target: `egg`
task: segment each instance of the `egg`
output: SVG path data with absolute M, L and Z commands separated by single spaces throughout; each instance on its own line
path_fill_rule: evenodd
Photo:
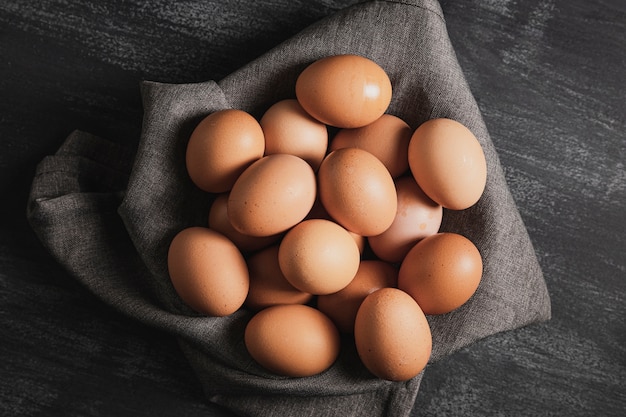
M 398 177 L 408 171 L 408 145 L 413 132 L 407 123 L 398 117 L 390 114 L 384 114 L 379 118 L 366 126 L 350 129 L 340 129 L 335 135 L 330 144 L 330 150 L 351 147 L 359 148 L 368 151 L 378 158 L 386 167 L 394 178 Z
M 400 262 L 414 245 L 420 240 L 438 232 L 442 221 L 443 213 L 442 206 L 434 202 L 426 195 L 411 176 L 405 176 L 396 180 L 397 204 L 397 212 L 392 224 L 389 228 L 379 235 L 367 237 L 368 243 L 373 252 L 381 259 L 391 262 Z
M 483 271 L 482 255 L 472 241 L 458 233 L 439 232 L 444 210 L 465 210 L 478 202 L 486 188 L 487 164 L 479 139 L 466 126 L 452 119 L 439 118 L 426 121 L 415 130 L 401 118 L 389 113 L 393 93 L 391 79 L 380 64 L 362 55 L 344 54 L 321 58 L 304 67 L 295 82 L 295 97 L 274 102 L 258 119 L 243 110 L 225 109 L 209 114 L 197 123 L 185 148 L 185 165 L 190 179 L 199 189 L 212 194 L 207 227 L 188 227 L 174 236 L 167 252 L 167 268 L 174 291 L 189 308 L 202 316 L 225 317 L 244 307 L 251 314 L 244 333 L 244 343 L 251 359 L 275 375 L 298 378 L 316 375 L 330 368 L 339 356 L 342 340 L 352 340 L 362 364 L 376 377 L 390 381 L 406 381 L 419 375 L 426 367 L 432 353 L 432 337 L 427 316 L 445 314 L 460 308 L 478 291 Z
M 248 295 L 245 301 L 245 306 L 253 310 L 259 310 L 273 305 L 282 304 L 305 304 L 312 298 L 311 294 L 302 292 L 291 285 L 286 279 L 280 268 L 278 260 L 278 245 L 273 245 L 249 256 L 247 262 L 250 279 L 250 283 Z
M 265 112 L 260 120 L 260 124 L 263 130 L 265 138 L 265 155 L 284 153 L 295 155 L 305 160 L 316 171 L 326 154 L 328 145 L 328 131 L 326 125 L 313 118 L 304 110 L 296 99 L 285 99 L 274 104 Z
M 350 283 L 356 274 L 360 263 L 360 252 L 356 242 L 350 233 L 339 225 L 331 221 L 322 219 L 310 219 L 299 223 L 286 233 L 279 247 L 279 265 L 287 280 L 295 287 L 302 291 L 316 295 L 333 293 L 342 289 Z
M 406 292 L 415 299 L 425 313 L 430 315 L 443 314 L 453 311 L 467 302 L 475 292 L 479 285 L 482 275 L 483 265 L 481 256 L 476 246 L 467 238 L 457 233 L 446 232 L 436 234 L 423 239 L 410 250 L 401 264 L 398 277 L 398 287 Z
M 241 233 L 234 228 L 229 220 L 227 207 L 228 205 L 228 193 L 222 193 L 215 197 L 212 203 L 209 211 L 208 224 L 209 228 L 223 234 L 233 242 L 242 252 L 247 253 L 253 252 L 269 246 L 277 241 L 281 238 L 281 234 L 260 237 L 256 236 L 252 236 Z
M 389 78 L 384 69 L 375 62 L 365 57 L 357 55 L 346 54 L 324 57 L 310 64 L 301 72 L 296 81 L 295 90 L 297 99 L 304 109 L 315 118 L 325 124 L 341 128 L 355 128 L 369 124 L 384 114 L 390 103 L 392 95 L 392 86 Z
M 170 244 L 167 259 L 168 272 L 175 291 L 186 304 L 195 311 L 206 315 L 220 317 L 232 314 L 242 306 L 246 298 L 249 287 L 249 273 L 244 257 L 234 244 L 227 238 L 221 234 L 205 227 L 189 227 L 176 234 Z
M 324 219 L 333 221 L 332 217 L 328 213 L 319 199 L 317 198 L 311 210 L 304 219 Z M 348 231 L 355 241 L 358 247 L 361 254 L 364 252 L 366 244 L 366 238 L 354 232 Z
M 397 208 L 397 196 L 394 182 L 389 172 L 380 160 L 370 153 L 364 150 L 356 148 L 343 148 L 332 152 L 324 159 L 318 172 L 319 195 L 322 203 L 326 210 L 332 218 L 347 229 L 361 236 L 370 236 L 382 233 L 391 225 L 395 217 Z
M 363 260 L 360 264 L 357 272 L 353 280 L 344 288 L 338 292 L 326 295 L 321 295 L 317 297 L 317 308 L 331 318 L 341 332 L 351 334 L 354 330 L 354 325 L 357 312 L 362 302 L 367 295 L 381 288 L 392 287 L 396 287 L 398 271 L 395 267 L 388 263 L 378 260 Z
M 409 165 L 413 176 L 421 188 L 430 198 L 444 207 L 453 210 L 464 210 L 475 204 L 481 196 L 486 185 L 486 162 L 482 147 L 472 132 L 462 124 L 452 119 L 438 118 L 423 123 L 414 132 L 409 143 L 408 154 Z
M 396 288 L 382 288 L 368 295 L 362 303 L 356 315 L 354 331 L 354 337 L 358 355 L 365 366 L 371 373 L 382 379 L 393 381 L 406 381 L 420 374 L 428 362 L 432 349 L 432 336 L 428 322 L 420 307 L 411 296 Z
M 187 144 L 185 160 L 188 173 L 193 183 L 202 190 L 214 193 L 220 193 L 230 190 L 238 177 L 250 164 L 263 156 L 265 147 L 265 141 L 261 126 L 253 116 L 244 111 L 236 109 L 226 109 L 212 113 L 204 118 L 193 131 Z
M 318 310 L 304 305 L 293 304 L 272 306 L 260 311 L 253 316 L 245 328 L 244 339 L 245 345 L 252 358 L 262 366 L 273 373 L 290 377 L 305 377 L 318 374 L 329 368 L 337 359 L 340 349 L 340 339 L 338 331 L 330 319 Z
M 348 231 L 355 241 L 359 250 L 360 254 L 363 255 L 365 249 L 366 243 L 366 239 L 365 237 L 353 232 L 349 231 Z
M 302 159 L 296 156 L 287 154 L 276 154 L 266 156 L 255 162 L 246 169 L 236 181 L 229 195 L 227 207 L 228 217 L 233 227 L 241 233 L 253 236 L 269 236 L 284 232 L 304 219 L 313 206 L 316 198 L 316 176 L 311 166 Z

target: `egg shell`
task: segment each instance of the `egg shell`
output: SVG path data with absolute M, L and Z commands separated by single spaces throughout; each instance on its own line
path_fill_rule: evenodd
M 390 114 L 384 114 L 379 118 L 366 126 L 350 129 L 340 129 L 335 135 L 330 144 L 330 151 L 342 148 L 353 147 L 362 149 L 371 153 L 379 159 L 386 167 L 394 178 L 398 177 L 408 171 L 408 145 L 413 131 L 408 124 L 398 117 Z
M 391 226 L 381 234 L 369 237 L 368 242 L 371 249 L 380 259 L 390 262 L 401 262 L 412 247 L 420 240 L 438 232 L 442 221 L 443 207 L 431 200 L 421 189 L 411 176 L 406 176 L 396 180 L 396 189 L 398 202 L 396 215 Z
M 311 166 L 302 159 L 293 155 L 285 154 L 275 154 L 266 156 L 255 162 L 243 172 L 234 185 L 229 195 L 227 210 L 229 219 L 233 227 L 241 233 L 252 236 L 270 236 L 284 232 L 304 219 L 313 206 L 316 198 L 316 176 Z
M 280 244 L 279 251 L 279 265 L 288 281 L 295 287 L 305 292 L 317 295 L 336 292 L 347 286 L 355 276 L 359 267 L 360 259 L 360 252 L 356 242 L 350 233 L 339 225 L 331 221 L 322 219 L 310 219 L 300 223 L 287 232 Z
M 483 268 L 482 258 L 476 246 L 468 238 L 456 233 L 445 232 L 436 234 L 423 239 L 414 246 L 406 256 L 400 267 L 398 279 L 398 287 L 412 296 L 426 314 L 432 315 L 448 313 L 458 308 L 468 301 L 475 292 L 481 280 Z
M 337 359 L 340 349 L 340 339 L 338 331 L 330 319 L 319 311 L 309 306 L 295 304 L 271 306 L 255 314 L 246 326 L 244 338 L 246 347 L 251 356 L 262 366 L 275 374 L 292 377 L 304 377 L 318 374 L 329 368 Z
M 247 262 L 250 278 L 250 284 L 247 299 L 246 297 L 245 306 L 253 310 L 259 310 L 273 305 L 282 304 L 306 304 L 312 297 L 312 295 L 301 291 L 292 286 L 286 279 L 280 268 L 278 260 L 278 245 L 273 245 L 249 256 Z
M 231 189 L 237 178 L 249 165 L 263 156 L 265 145 L 264 136 L 261 126 L 253 116 L 244 111 L 236 109 L 226 109 L 209 114 L 197 125 L 190 137 L 186 150 L 186 168 L 191 179 L 196 186 L 205 191 L 215 193 L 225 192 Z
M 205 227 L 191 227 L 178 232 L 169 245 L 167 261 L 169 275 L 174 288 L 182 300 L 196 312 L 217 317 L 230 315 L 239 309 L 244 303 L 249 287 L 249 276 L 247 266 L 243 256 L 236 246 L 227 238 L 221 234 Z
M 312 209 L 307 215 L 304 219 L 322 219 L 334 221 L 328 213 L 321 202 L 318 193 L 318 197 L 315 202 Z M 354 232 L 348 231 L 354 239 L 358 247 L 361 254 L 363 254 L 366 246 L 366 238 Z
M 326 295 L 321 295 L 317 297 L 317 308 L 331 318 L 341 332 L 351 334 L 354 330 L 354 325 L 357 312 L 362 302 L 367 295 L 381 288 L 392 287 L 396 287 L 397 283 L 398 269 L 388 263 L 378 260 L 363 260 L 360 264 L 357 272 L 353 280 L 343 289 L 335 293 Z
M 361 236 L 368 236 L 377 235 L 385 231 L 392 223 L 395 217 L 397 208 L 397 197 L 394 181 L 386 167 L 372 154 L 364 150 L 356 148 L 343 148 L 332 152 L 324 159 L 318 172 L 319 196 L 324 207 L 332 218 L 347 229 Z
M 351 231 L 348 231 L 355 241 L 359 250 L 360 254 L 363 255 L 365 249 L 366 243 L 366 239 L 365 237 Z
M 296 99 L 286 99 L 273 104 L 264 114 L 260 120 L 260 124 L 263 130 L 265 138 L 265 155 L 284 153 L 295 155 L 307 161 L 316 172 L 326 154 L 328 145 L 328 131 L 326 125 L 315 119 L 304 110 Z
M 265 248 L 278 241 L 283 236 L 280 234 L 260 237 L 247 235 L 239 232 L 232 225 L 229 219 L 227 207 L 228 205 L 228 193 L 222 193 L 217 196 L 212 203 L 209 212 L 208 222 L 209 228 L 223 234 L 233 242 L 244 254 L 256 251 Z
M 418 375 L 426 366 L 430 357 L 432 349 L 432 337 L 429 325 L 423 312 L 413 298 L 404 292 L 396 288 L 382 288 L 368 295 L 362 303 L 359 309 L 355 320 L 354 335 L 357 351 L 361 360 L 368 370 L 379 378 L 392 381 L 406 381 Z
M 411 171 L 415 179 L 422 189 L 430 198 L 444 207 L 453 210 L 464 210 L 475 204 L 481 196 L 486 185 L 486 160 L 480 143 L 471 131 L 462 124 L 452 119 L 439 118 L 427 121 L 418 127 L 413 134 L 410 141 L 408 158 Z
M 369 124 L 384 114 L 390 103 L 392 95 L 392 86 L 389 78 L 384 69 L 375 62 L 365 57 L 357 55 L 346 54 L 324 57 L 314 62 L 305 68 L 297 78 L 295 89 L 297 99 L 304 109 L 315 118 L 325 124 L 341 128 L 354 128 Z

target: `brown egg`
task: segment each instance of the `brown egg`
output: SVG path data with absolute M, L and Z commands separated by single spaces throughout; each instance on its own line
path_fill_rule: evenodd
M 311 210 L 304 219 L 322 219 L 334 221 L 328 213 L 319 199 L 317 198 Z M 350 234 L 354 239 L 358 247 L 361 254 L 363 254 L 366 244 L 366 238 L 356 233 L 349 231 Z
M 356 314 L 362 302 L 367 295 L 381 288 L 392 287 L 397 287 L 397 280 L 398 270 L 389 263 L 377 260 L 363 260 L 360 264 L 357 273 L 352 281 L 343 289 L 335 293 L 317 296 L 317 308 L 331 318 L 341 332 L 348 333 L 353 333 Z
M 319 121 L 332 126 L 343 128 L 354 128 L 369 124 L 384 114 L 390 103 L 392 95 L 392 86 L 388 76 L 378 64 L 367 58 L 355 55 L 337 55 L 323 58 L 314 62 L 304 69 L 297 79 L 295 88 L 297 99 L 305 110 Z
M 443 211 L 442 207 L 427 197 L 411 176 L 406 176 L 396 180 L 396 187 L 398 206 L 395 218 L 391 226 L 381 234 L 369 237 L 368 241 L 371 249 L 380 259 L 391 262 L 400 262 L 414 245 L 420 240 L 438 232 L 442 221 Z
M 366 243 L 366 239 L 365 237 L 353 232 L 349 231 L 348 231 L 355 241 L 359 250 L 360 254 L 363 254 L 365 249 Z
M 258 252 L 252 255 L 247 259 L 247 263 L 250 277 L 250 285 L 245 305 L 253 310 L 259 310 L 273 305 L 282 304 L 306 304 L 312 297 L 312 295 L 301 291 L 292 286 L 286 279 L 280 268 L 278 260 L 278 245 L 273 245 Z
M 175 290 L 183 301 L 190 307 L 197 312 L 211 316 L 225 316 L 233 313 L 241 307 L 245 300 L 249 286 L 249 276 L 246 263 L 241 253 L 231 241 L 221 234 L 210 229 L 202 227 L 190 227 L 179 232 L 172 241 L 169 247 L 167 262 L 170 278 Z
M 293 155 L 283 154 L 267 155 L 254 163 L 242 173 L 234 185 L 229 195 L 227 211 L 229 219 L 234 228 L 241 233 L 253 236 L 269 236 L 284 232 L 305 218 L 313 206 L 316 196 L 316 177 L 311 166 L 302 159 Z
M 382 288 L 368 295 L 362 303 L 358 311 L 355 322 L 354 334 L 357 351 L 360 358 L 368 370 L 381 379 L 396 381 L 405 381 L 418 375 L 427 365 L 432 349 L 432 337 L 428 322 L 423 312 L 413 298 L 401 290 L 394 288 Z
M 440 118 L 430 120 L 419 126 L 413 134 L 409 144 L 409 161 L 410 169 L 415 179 L 422 189 L 430 198 L 444 207 L 453 210 L 463 210 L 475 204 L 483 193 L 486 183 L 486 160 L 481 146 L 474 134 L 466 127 L 459 122 L 449 119 Z
M 396 116 L 389 114 L 384 114 L 380 118 L 369 124 L 360 128 L 348 129 L 342 129 L 337 132 L 330 144 L 330 151 L 342 148 L 353 147 L 362 149 L 371 153 L 375 156 L 386 166 L 393 178 L 398 177 L 407 171 L 409 167 L 408 162 L 408 145 L 413 131 L 406 122 Z
M 382 233 L 391 225 L 395 217 L 397 206 L 397 199 L 394 181 L 389 172 L 382 163 L 372 154 L 361 149 L 353 148 L 344 148 L 332 152 L 323 161 L 318 172 L 319 194 L 322 203 L 331 217 L 347 229 L 361 236 L 370 236 Z
M 208 192 L 219 193 L 230 190 L 238 177 L 250 164 L 263 156 L 265 146 L 263 132 L 260 125 L 253 116 L 241 110 L 229 109 L 211 113 L 201 121 L 192 133 L 186 149 L 186 167 L 191 180 L 201 189 Z
M 318 310 L 304 305 L 293 304 L 272 306 L 260 311 L 253 316 L 246 327 L 244 338 L 246 347 L 252 358 L 265 368 L 274 373 L 285 376 L 294 377 L 304 377 L 318 374 L 329 368 L 337 359 L 340 348 L 340 340 L 339 333 L 330 319 Z
M 300 223 L 287 232 L 280 244 L 279 253 L 279 261 L 280 267 L 288 281 L 295 287 L 305 292 L 317 295 L 336 292 L 347 286 L 353 279 L 358 269 L 360 261 L 360 252 L 356 242 L 347 230 L 332 221 L 320 219 L 310 219 Z
M 443 314 L 453 311 L 469 300 L 476 290 L 481 280 L 483 263 L 481 256 L 475 245 L 468 239 L 460 234 L 452 233 L 439 233 L 423 239 L 410 250 L 401 265 L 398 280 L 398 288 L 404 290 L 414 298 L 426 314 Z
M 265 112 L 260 121 L 265 137 L 265 155 L 284 153 L 295 155 L 307 161 L 316 172 L 326 154 L 328 145 L 328 131 L 326 125 L 313 118 L 304 110 L 296 99 L 287 99 L 278 102 L 273 105 Z
M 232 225 L 228 217 L 227 209 L 228 201 L 228 193 L 222 193 L 215 198 L 210 208 L 208 222 L 209 228 L 223 234 L 228 238 L 243 252 L 247 253 L 256 251 L 267 247 L 276 242 L 281 238 L 281 234 L 261 237 L 246 235 L 236 230 Z
M 321 202 L 319 198 L 319 192 L 312 208 L 305 218 L 306 219 L 321 219 L 332 220 L 332 219 Z

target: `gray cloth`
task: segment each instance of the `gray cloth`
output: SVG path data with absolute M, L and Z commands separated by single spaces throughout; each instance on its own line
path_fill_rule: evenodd
M 202 317 L 190 311 L 178 298 L 168 278 L 166 259 L 169 242 L 178 231 L 192 225 L 206 225 L 211 196 L 194 187 L 187 176 L 184 161 L 185 147 L 193 127 L 207 114 L 223 108 L 241 108 L 259 117 L 266 108 L 281 99 L 294 97 L 295 78 L 306 65 L 321 57 L 344 53 L 362 54 L 379 63 L 389 74 L 394 90 L 390 111 L 414 127 L 431 118 L 446 117 L 460 121 L 474 131 L 485 151 L 489 177 L 482 199 L 468 211 L 445 211 L 442 230 L 463 234 L 474 242 L 484 258 L 484 274 L 477 292 L 469 302 L 450 314 L 429 318 L 433 335 L 433 362 L 485 336 L 550 319 L 550 300 L 531 242 L 507 186 L 497 154 L 449 40 L 441 8 L 435 0 L 365 2 L 348 8 L 315 24 L 220 81 L 191 84 L 169 84 L 146 82 L 141 86 L 145 115 L 138 149 L 129 150 L 84 132 L 73 132 L 56 154 L 41 161 L 32 185 L 28 208 L 29 221 L 45 246 L 72 275 L 111 306 L 148 325 L 157 327 L 176 337 L 202 383 L 208 399 L 240 415 L 263 416 L 289 415 L 310 416 L 404 416 L 410 414 L 423 373 L 407 382 L 392 382 L 376 379 L 361 365 L 350 338 L 345 339 L 339 359 L 328 371 L 313 377 L 293 379 L 270 374 L 253 361 L 245 349 L 242 335 L 250 313 L 243 309 L 225 318 Z

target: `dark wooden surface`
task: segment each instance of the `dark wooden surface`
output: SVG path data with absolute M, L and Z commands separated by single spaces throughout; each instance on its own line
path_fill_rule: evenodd
M 224 414 L 206 403 L 192 371 L 172 340 L 113 311 L 73 281 L 42 248 L 25 220 L 25 204 L 35 166 L 46 154 L 52 154 L 71 130 L 78 128 L 126 143 L 135 143 L 142 123 L 138 84 L 143 79 L 170 82 L 188 82 L 218 79 L 320 18 L 355 1 L 156 1 L 0 0 L 0 415 L 63 415 L 108 416 L 112 415 L 205 416 Z M 489 337 L 428 368 L 414 411 L 414 416 L 518 415 L 617 416 L 626 413 L 626 104 L 626 4 L 623 0 L 589 1 L 581 0 L 467 0 L 442 2 L 453 44 L 499 152 L 506 176 L 536 249 L 552 297 L 553 317 L 549 322 Z

